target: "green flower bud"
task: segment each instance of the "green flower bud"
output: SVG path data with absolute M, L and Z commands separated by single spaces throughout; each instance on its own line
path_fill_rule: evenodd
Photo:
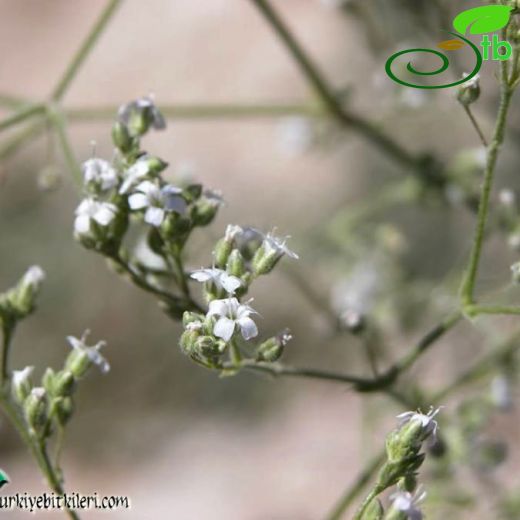
M 200 322 L 204 320 L 205 316 L 200 314 L 188 311 L 184 311 L 182 319 L 182 323 L 184 328 L 187 328 L 188 324 L 196 322 Z
M 279 238 L 270 233 L 266 235 L 266 236 L 262 245 L 255 254 L 252 261 L 253 271 L 258 275 L 264 275 L 270 272 L 284 255 L 294 259 L 298 259 L 298 255 L 289 249 L 286 245 L 287 237 L 282 239 Z
M 124 154 L 125 154 L 131 151 L 134 143 L 127 128 L 122 122 L 116 121 L 113 126 L 112 131 L 112 138 L 115 146 Z
M 285 346 L 292 338 L 291 332 L 287 329 L 276 336 L 272 337 L 260 344 L 257 350 L 257 361 L 274 362 L 278 360 L 282 356 Z
M 13 371 L 11 382 L 11 388 L 12 394 L 16 402 L 21 405 L 26 400 L 30 393 L 32 388 L 31 376 L 34 369 L 34 366 L 29 366 L 19 371 Z
M 480 86 L 480 79 L 478 74 L 470 80 L 460 86 L 457 93 L 457 98 L 460 103 L 465 106 L 468 106 L 478 100 L 481 91 Z
M 168 163 L 164 161 L 158 157 L 154 156 L 148 156 L 146 159 L 146 163 L 148 167 L 148 171 L 150 175 L 155 176 L 162 172 L 168 167 Z
M 45 272 L 38 266 L 32 266 L 26 272 L 16 287 L 8 293 L 7 298 L 9 303 L 16 315 L 17 319 L 20 319 L 29 315 L 34 309 L 36 303 L 36 299 L 39 294 L 43 282 L 45 278 Z
M 73 414 L 74 410 L 74 405 L 73 401 L 71 397 L 60 397 L 55 399 L 53 403 L 53 412 L 57 419 L 59 424 L 63 427 L 69 421 Z
M 111 369 L 109 364 L 99 351 L 102 347 L 106 345 L 106 342 L 102 341 L 93 346 L 87 346 L 85 341 L 90 331 L 86 331 L 80 339 L 68 335 L 67 339 L 73 350 L 66 359 L 64 371 L 71 373 L 74 378 L 79 379 L 84 376 L 92 365 L 97 365 L 102 373 L 106 373 Z
M 48 367 L 45 372 L 42 378 L 42 382 L 43 386 L 49 395 L 54 395 L 54 386 L 55 378 L 56 374 L 52 368 Z
M 200 184 L 189 184 L 183 191 L 183 196 L 185 197 L 188 202 L 194 202 L 198 200 L 201 196 L 202 194 L 202 185 Z
M 246 271 L 245 261 L 238 249 L 233 249 L 228 258 L 226 266 L 226 269 L 228 273 L 239 278 L 241 278 Z
M 71 396 L 74 390 L 75 385 L 76 381 L 72 372 L 64 370 L 59 372 L 55 377 L 54 386 L 54 392 L 56 396 L 62 397 Z
M 206 226 L 210 224 L 217 214 L 220 207 L 223 203 L 222 197 L 218 194 L 216 192 L 206 191 L 202 197 L 195 203 L 192 209 L 192 218 L 196 226 Z
M 47 394 L 44 388 L 40 387 L 37 387 L 32 389 L 24 404 L 24 412 L 27 423 L 39 438 L 43 438 L 46 432 L 48 423 L 48 401 Z
M 179 342 L 180 347 L 183 352 L 187 355 L 193 355 L 196 351 L 196 345 L 197 339 L 201 336 L 202 330 L 202 324 L 199 322 L 193 322 L 188 324 L 186 329 L 181 336 Z
M 233 250 L 235 238 L 237 236 L 242 232 L 242 227 L 235 225 L 228 225 L 226 229 L 225 236 L 220 240 L 217 243 L 214 250 L 215 266 L 222 269 L 225 269 L 229 256 Z

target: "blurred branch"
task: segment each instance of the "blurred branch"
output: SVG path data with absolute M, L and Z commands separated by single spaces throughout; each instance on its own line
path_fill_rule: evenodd
M 59 101 L 63 97 L 77 73 L 79 69 L 94 47 L 99 37 L 100 37 L 117 8 L 120 4 L 122 0 L 110 0 L 82 44 L 73 57 L 62 77 L 57 84 L 52 93 L 51 97 L 53 101 Z
M 333 90 L 328 84 L 319 70 L 288 28 L 286 24 L 267 0 L 249 0 L 255 5 L 283 43 L 299 68 L 328 111 L 342 126 L 354 128 L 362 135 L 403 166 L 421 172 L 423 168 L 423 157 L 412 154 L 373 124 L 360 116 L 350 112 L 344 108 L 336 97 Z
M 12 115 L 1 121 L 0 122 L 0 132 L 1 132 L 36 115 L 45 112 L 45 104 L 32 104 L 21 109 Z

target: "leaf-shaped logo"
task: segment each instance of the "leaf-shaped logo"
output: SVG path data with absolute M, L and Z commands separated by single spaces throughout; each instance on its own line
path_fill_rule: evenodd
M 455 30 L 462 34 L 481 34 L 494 32 L 499 30 L 506 26 L 511 15 L 512 7 L 503 5 L 488 5 L 470 9 L 462 12 L 454 18 L 453 25 Z
M 0 488 L 4 486 L 5 484 L 9 483 L 9 479 L 7 475 L 4 471 L 0 469 Z

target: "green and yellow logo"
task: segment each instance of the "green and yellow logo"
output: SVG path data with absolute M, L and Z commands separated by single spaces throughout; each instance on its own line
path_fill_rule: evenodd
M 393 69 L 395 60 L 410 53 L 427 53 L 441 59 L 441 65 L 434 71 L 421 71 L 415 68 L 411 61 L 407 63 L 406 70 L 411 74 L 423 77 L 441 74 L 449 68 L 450 62 L 448 56 L 442 52 L 432 49 L 417 48 L 400 51 L 394 54 L 387 60 L 385 68 L 388 75 L 393 81 L 405 86 L 422 89 L 438 89 L 454 87 L 462 84 L 476 76 L 482 67 L 483 61 L 492 60 L 504 61 L 510 59 L 512 52 L 512 48 L 509 42 L 500 40 L 499 36 L 495 33 L 491 39 L 489 35 L 506 27 L 512 14 L 513 8 L 509 6 L 499 5 L 487 5 L 466 10 L 457 15 L 453 21 L 453 26 L 456 32 L 447 31 L 456 38 L 440 42 L 437 47 L 444 51 L 450 52 L 469 47 L 473 51 L 475 58 L 475 65 L 472 71 L 460 80 L 440 85 L 430 85 L 418 84 L 398 78 Z M 482 50 L 467 37 L 469 35 L 482 35 L 480 46 Z
M 1 469 L 0 470 L 0 489 L 5 485 L 9 483 L 9 478 L 5 472 Z

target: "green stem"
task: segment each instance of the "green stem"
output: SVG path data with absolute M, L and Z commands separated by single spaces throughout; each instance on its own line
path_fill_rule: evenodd
M 59 82 L 54 89 L 51 96 L 53 101 L 57 101 L 61 100 L 81 66 L 91 51 L 106 27 L 112 16 L 121 2 L 121 0 L 110 0 L 78 50 L 77 50 Z
M 383 490 L 377 487 L 371 490 L 364 500 L 359 509 L 353 518 L 353 520 L 361 520 L 366 510 L 370 504 Z
M 36 461 L 49 486 L 54 492 L 60 496 L 64 496 L 65 492 L 61 483 L 60 479 L 50 461 L 45 447 L 42 443 L 32 437 L 26 428 L 24 423 L 13 405 L 2 390 L 0 397 L 0 403 L 5 413 L 27 447 L 28 447 Z M 73 510 L 65 507 L 65 511 L 69 518 L 73 520 L 79 520 L 79 515 Z
M 367 465 L 359 475 L 352 486 L 348 488 L 344 495 L 340 499 L 332 511 L 326 517 L 327 520 L 340 520 L 344 514 L 346 510 L 350 507 L 377 472 L 378 468 L 383 464 L 386 458 L 386 451 L 382 450 L 378 455 L 369 461 Z
M 501 100 L 494 132 L 492 140 L 488 148 L 486 165 L 477 218 L 477 223 L 472 250 L 470 256 L 469 263 L 464 276 L 460 292 L 462 304 L 465 308 L 475 303 L 474 295 L 476 279 L 478 271 L 482 250 L 486 225 L 488 216 L 490 199 L 496 167 L 500 149 L 504 139 L 507 117 L 513 92 L 507 80 L 503 78 L 501 89 Z
M 0 161 L 4 161 L 12 155 L 22 146 L 27 142 L 33 139 L 42 133 L 45 129 L 45 124 L 41 121 L 37 121 L 23 129 L 11 137 L 11 139 L 7 140 L 0 149 Z
M 14 325 L 8 324 L 2 321 L 2 350 L 1 354 L 0 377 L 0 389 L 3 389 L 8 378 L 8 362 L 10 347 L 15 327 Z
M 45 111 L 45 105 L 39 104 L 33 104 L 21 109 L 13 114 L 2 121 L 0 121 L 0 132 L 5 130 L 32 117 Z
M 49 118 L 55 130 L 67 165 L 70 170 L 77 185 L 82 187 L 83 179 L 82 172 L 71 145 L 63 116 L 55 109 L 49 109 Z
M 472 111 L 469 105 L 464 104 L 463 107 L 472 125 L 477 133 L 480 140 L 484 147 L 488 148 L 488 143 L 481 128 Z

